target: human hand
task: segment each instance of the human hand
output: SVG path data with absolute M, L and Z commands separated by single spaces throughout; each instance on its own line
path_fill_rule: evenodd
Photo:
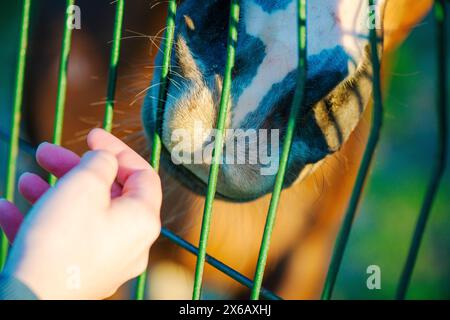
M 114 293 L 120 285 L 143 272 L 147 268 L 149 249 L 160 233 L 160 211 L 162 195 L 159 177 L 146 161 L 117 138 L 101 129 L 95 129 L 88 134 L 87 142 L 91 150 L 80 159 L 77 155 L 64 148 L 46 143 L 40 145 L 36 154 L 37 161 L 46 170 L 60 178 L 56 186 L 51 187 L 40 177 L 31 173 L 24 173 L 19 180 L 19 192 L 34 205 L 23 221 L 22 215 L 14 205 L 4 200 L 0 200 L 0 223 L 11 242 L 15 238 L 4 272 L 17 278 L 27 285 L 42 299 L 103 299 Z

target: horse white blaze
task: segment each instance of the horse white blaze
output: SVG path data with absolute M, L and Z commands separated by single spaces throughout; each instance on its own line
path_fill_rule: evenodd
M 296 69 L 298 65 L 297 54 L 298 50 L 297 31 L 297 1 L 293 0 L 285 9 L 275 11 L 271 13 L 266 12 L 256 3 L 252 0 L 246 0 L 243 5 L 243 14 L 246 32 L 252 36 L 259 38 L 265 44 L 265 57 L 258 68 L 257 73 L 248 86 L 239 97 L 233 112 L 232 126 L 237 128 L 248 114 L 256 110 L 267 92 L 276 84 L 282 81 L 288 74 Z M 363 56 L 363 46 L 367 43 L 368 33 L 368 9 L 366 0 L 316 0 L 308 2 L 308 56 L 320 54 L 324 50 L 341 46 L 350 57 L 349 70 L 350 75 L 355 69 Z

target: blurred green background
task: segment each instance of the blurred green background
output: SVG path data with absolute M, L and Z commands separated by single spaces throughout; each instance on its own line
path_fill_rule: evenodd
M 428 180 L 436 148 L 436 116 L 435 112 L 436 92 L 436 59 L 435 26 L 433 19 L 430 15 L 415 28 L 407 40 L 395 53 L 392 58 L 391 78 L 384 93 L 386 109 L 382 134 L 370 179 L 366 187 L 360 210 L 352 231 L 336 287 L 334 298 L 341 299 L 393 299 L 395 290 L 405 258 Z M 432 211 L 407 297 L 413 299 L 450 299 L 450 187 L 449 170 L 447 170 Z M 11 107 L 18 34 L 19 0 L 2 5 L 0 36 L 0 179 L 4 180 L 7 144 L 3 135 L 8 132 L 10 123 L 9 111 Z M 378 265 L 381 269 L 381 290 L 368 290 L 366 286 L 366 268 L 370 265 Z M 29 155 L 22 152 L 19 163 L 19 172 L 33 165 Z M 0 182 L 0 193 L 4 186 Z
M 402 46 L 398 48 L 392 58 L 391 78 L 384 92 L 385 115 L 382 135 L 369 182 L 366 187 L 361 207 L 352 232 L 336 287 L 335 297 L 342 299 L 393 299 L 397 285 L 432 168 L 433 159 L 436 151 L 436 115 L 435 111 L 436 99 L 436 50 L 435 23 L 433 17 L 429 16 L 421 24 L 416 27 Z M 420 251 L 407 298 L 414 299 L 450 299 L 450 177 L 447 163 L 447 169 L 430 217 Z M 366 268 L 370 265 L 380 265 L 382 280 L 382 290 L 368 290 L 366 286 Z

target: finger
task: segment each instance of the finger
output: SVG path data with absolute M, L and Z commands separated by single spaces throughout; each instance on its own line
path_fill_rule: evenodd
M 74 167 L 79 164 L 80 160 L 79 156 L 73 152 L 60 146 L 45 142 L 40 144 L 36 152 L 36 159 L 39 165 L 47 171 L 60 178 Z
M 36 154 L 36 159 L 40 166 L 57 177 L 60 178 L 80 163 L 80 157 L 73 152 L 67 149 L 60 146 L 44 142 L 38 148 Z M 116 182 L 112 185 L 111 192 L 112 199 L 121 195 L 121 186 Z M 37 201 L 37 197 L 33 202 Z M 36 185 L 35 189 L 39 188 Z M 42 195 L 46 190 L 40 194 Z M 38 184 L 42 186 L 42 183 Z M 27 197 L 24 195 L 25 199 Z M 26 199 L 29 201 L 31 199 Z
M 120 184 L 119 183 L 115 181 L 112 186 L 111 189 L 111 198 L 113 199 L 121 196 L 122 192 L 122 188 Z
M 139 170 L 149 169 L 151 167 L 148 162 L 137 153 L 119 139 L 102 129 L 94 129 L 88 134 L 87 141 L 89 147 L 93 150 L 106 150 L 116 155 L 119 161 L 119 166 L 118 181 L 123 185 L 128 176 L 132 173 Z
M 55 191 L 63 197 L 66 196 L 72 199 L 79 194 L 91 194 L 99 201 L 107 201 L 109 204 L 111 189 L 117 174 L 118 168 L 118 163 L 116 157 L 110 153 L 105 151 L 88 151 L 81 159 L 80 163 L 67 174 L 61 178 Z
M 119 170 L 117 179 L 119 183 L 123 186 L 127 183 L 126 182 L 130 175 L 136 172 L 145 170 L 154 171 L 148 162 L 134 152 L 135 151 L 124 150 L 116 156 L 119 164 Z
M 27 173 L 22 174 L 19 179 L 18 186 L 19 191 L 26 200 L 32 204 L 34 204 L 51 186 L 43 179 L 39 176 L 33 173 Z
M 125 182 L 122 191 L 122 196 L 114 201 L 117 203 L 131 201 L 142 205 L 150 212 L 152 212 L 159 216 L 162 200 L 162 192 L 160 179 L 156 172 L 150 169 L 133 172 Z
M 23 220 L 23 216 L 19 210 L 15 205 L 4 199 L 0 199 L 0 225 L 9 241 L 11 243 L 13 242 Z
M 135 154 L 139 158 L 143 160 L 141 161 L 147 162 L 140 157 L 141 156 L 119 139 L 113 135 L 102 129 L 97 128 L 92 130 L 91 130 L 87 137 L 87 143 L 90 149 L 95 150 L 106 150 L 116 155 L 126 150 L 127 150 Z
M 145 247 L 148 250 L 160 234 L 161 230 L 160 207 L 153 209 L 151 205 L 147 205 L 131 196 L 126 197 L 121 197 L 113 200 L 110 209 L 108 217 L 111 219 L 111 224 L 117 226 L 118 229 L 123 237 L 122 241 L 136 243 L 137 254 L 142 253 L 139 248 Z M 153 198 L 153 195 L 149 194 L 149 199 Z M 158 206 L 161 204 L 156 204 L 155 200 L 154 206 Z

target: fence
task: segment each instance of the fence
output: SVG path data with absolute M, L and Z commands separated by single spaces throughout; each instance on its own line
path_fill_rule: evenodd
M 307 65 L 306 56 L 307 45 L 306 36 L 307 0 L 298 0 L 298 80 L 286 130 L 278 172 L 276 178 L 268 212 L 255 273 L 253 281 L 214 258 L 206 254 L 213 203 L 215 196 L 219 165 L 223 144 L 223 135 L 232 79 L 238 33 L 237 28 L 239 22 L 240 0 L 230 0 L 230 9 L 226 63 L 217 124 L 218 133 L 215 140 L 212 163 L 210 169 L 199 244 L 198 248 L 166 229 L 162 228 L 162 236 L 197 256 L 193 294 L 193 299 L 200 299 L 204 266 L 206 262 L 243 285 L 251 289 L 251 299 L 257 299 L 261 296 L 267 299 L 282 299 L 262 286 L 267 256 L 291 146 L 298 116 L 304 111 L 302 107 L 304 96 Z M 438 77 L 437 82 L 437 102 L 438 150 L 433 170 L 416 225 L 407 260 L 398 286 L 397 299 L 404 299 L 413 270 L 428 217 L 445 167 L 447 151 L 447 109 L 448 97 L 446 92 L 447 84 L 447 42 L 446 20 L 447 16 L 445 0 L 436 0 L 434 7 L 437 26 Z M 334 287 L 363 188 L 380 134 L 383 112 L 377 32 L 373 27 L 370 31 L 370 45 L 373 68 L 373 99 L 374 103 L 370 135 L 347 211 L 345 215 L 336 241 L 322 294 L 322 299 L 331 299 Z M 19 133 L 28 41 L 31 0 L 23 0 L 23 5 L 12 117 L 9 139 L 9 148 L 5 186 L 5 198 L 13 202 L 16 177 L 16 165 L 19 149 Z M 125 0 L 117 0 L 110 61 L 106 104 L 103 127 L 110 132 L 112 126 L 116 81 L 118 68 Z M 72 29 L 69 24 L 65 22 L 60 61 L 53 142 L 60 145 L 63 126 L 63 120 L 67 83 L 67 72 L 71 41 Z M 163 42 L 163 61 L 157 114 L 160 115 L 164 107 L 175 28 L 175 19 L 177 4 L 175 0 L 168 0 L 167 30 Z M 158 128 L 161 121 L 159 117 L 153 139 L 150 163 L 158 171 L 161 150 L 161 140 Z M 146 273 L 138 277 L 135 299 L 143 299 L 145 295 Z M 5 264 L 8 248 L 8 241 L 2 233 L 0 268 Z M 66 0 L 66 22 L 71 18 L 72 10 L 75 0 Z M 367 5 L 373 8 L 374 0 L 368 0 Z M 51 183 L 55 183 L 55 177 L 50 177 Z M 370 15 L 377 14 L 372 9 Z

